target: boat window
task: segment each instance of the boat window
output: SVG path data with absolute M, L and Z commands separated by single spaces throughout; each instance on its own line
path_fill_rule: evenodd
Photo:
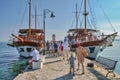
M 31 49 L 33 48 L 26 48 L 27 52 L 31 52 Z
M 95 47 L 89 47 L 90 53 L 94 53 L 95 49 Z
M 20 48 L 20 52 L 24 52 L 24 49 L 22 48 Z

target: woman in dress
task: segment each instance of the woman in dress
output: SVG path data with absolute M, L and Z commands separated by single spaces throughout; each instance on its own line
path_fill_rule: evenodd
M 76 49 L 76 55 L 78 62 L 78 69 L 76 70 L 79 70 L 80 63 L 82 66 L 82 74 L 84 74 L 84 57 L 82 53 L 82 51 L 83 47 L 79 45 Z

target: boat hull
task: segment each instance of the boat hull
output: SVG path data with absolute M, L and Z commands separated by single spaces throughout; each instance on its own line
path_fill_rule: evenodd
M 20 55 L 21 56 L 26 58 L 30 57 L 30 53 L 32 48 L 36 48 L 39 52 L 41 52 L 41 48 L 42 49 L 40 44 L 39 43 L 31 42 L 18 42 L 20 41 L 12 43 L 14 44 L 14 48 L 15 46 L 17 50 Z
M 100 51 L 101 47 L 99 46 L 88 46 L 90 47 L 85 47 L 86 51 L 87 49 L 88 54 L 87 58 L 91 59 L 95 59 L 97 55 Z
M 28 48 L 32 49 L 34 47 L 32 46 L 17 46 L 16 48 L 20 56 L 27 58 L 30 57 L 30 53 L 31 52 L 27 51 L 27 47 Z

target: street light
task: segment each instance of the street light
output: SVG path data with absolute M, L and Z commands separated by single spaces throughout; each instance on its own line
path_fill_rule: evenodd
M 46 15 L 47 13 L 51 13 L 50 17 L 53 18 L 55 17 L 54 12 L 48 9 L 43 9 L 43 23 L 44 35 L 44 50 L 43 55 L 45 55 L 45 23 Z

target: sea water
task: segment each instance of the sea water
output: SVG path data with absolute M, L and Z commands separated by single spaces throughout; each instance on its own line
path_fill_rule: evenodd
M 114 42 L 113 41 L 113 46 L 106 47 L 102 52 L 97 55 L 98 57 L 100 55 L 113 60 L 118 61 L 114 72 L 118 74 L 120 74 L 120 35 L 117 40 L 116 38 Z
M 9 69 L 12 65 L 13 64 L 18 60 L 19 60 L 19 56 L 17 50 L 16 49 L 9 46 L 7 46 L 7 42 L 0 42 L 0 80 L 14 80 L 12 79 L 16 76 L 15 75 L 9 72 Z

